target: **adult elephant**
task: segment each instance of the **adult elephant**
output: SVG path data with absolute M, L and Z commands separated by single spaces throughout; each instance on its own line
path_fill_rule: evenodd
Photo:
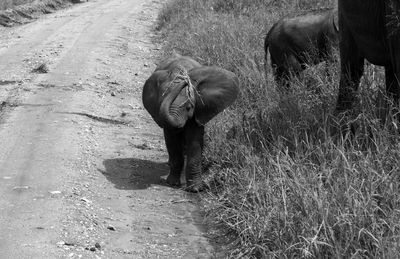
M 271 65 L 273 69 L 275 78 L 278 84 L 287 83 L 291 74 L 297 75 L 310 65 L 314 65 L 324 61 L 333 61 L 333 49 L 338 47 L 338 33 L 337 10 L 333 9 L 316 14 L 309 14 L 292 18 L 283 18 L 273 25 L 267 34 L 264 44 L 265 54 L 265 64 L 267 64 L 268 55 L 267 54 L 269 49 Z
M 397 0 L 338 0 L 340 37 L 340 47 L 341 67 L 339 92 L 336 107 L 336 113 L 340 114 L 351 109 L 356 97 L 357 92 L 361 77 L 364 71 L 364 58 L 373 64 L 385 67 L 386 89 L 388 95 L 392 97 L 397 105 L 400 94 L 399 80 L 400 78 L 400 31 L 399 24 L 400 2 Z
M 238 79 L 234 73 L 218 67 L 203 66 L 190 57 L 174 54 L 173 56 L 161 62 L 151 76 L 145 83 L 142 94 L 142 100 L 145 108 L 150 114 L 154 120 L 164 131 L 164 137 L 169 156 L 170 172 L 167 178 L 167 183 L 174 186 L 181 186 L 180 178 L 186 155 L 186 166 L 185 171 L 187 191 L 196 192 L 202 190 L 204 186 L 201 180 L 201 164 L 203 145 L 204 125 L 216 115 L 234 102 L 238 95 L 239 89 Z

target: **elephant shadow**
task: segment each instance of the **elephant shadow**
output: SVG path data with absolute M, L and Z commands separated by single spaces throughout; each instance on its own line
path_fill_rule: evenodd
M 131 158 L 119 158 L 117 159 L 108 159 L 103 161 L 103 163 L 105 170 L 99 170 L 110 182 L 114 184 L 117 189 L 128 190 L 138 190 L 145 189 L 149 187 L 153 184 L 162 185 L 166 185 L 165 179 L 161 178 L 168 174 L 168 167 L 167 163 L 158 163 L 153 161 Z

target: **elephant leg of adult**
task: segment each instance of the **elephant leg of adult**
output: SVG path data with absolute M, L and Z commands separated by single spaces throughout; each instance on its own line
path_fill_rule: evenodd
M 385 66 L 386 88 L 387 93 L 392 97 L 397 108 L 398 108 L 400 95 L 400 33 L 399 28 L 393 26 L 393 20 L 391 24 L 388 29 L 390 31 L 394 31 L 390 35 L 388 41 L 389 48 L 389 52 L 391 59 L 391 66 Z M 397 1 L 392 1 L 393 8 L 395 8 L 394 12 L 400 12 L 400 3 Z M 391 18 L 387 18 L 389 23 Z
M 340 73 L 340 77 L 339 92 L 337 100 L 336 109 L 336 114 L 342 113 L 351 109 L 356 97 L 357 92 L 360 81 L 364 71 L 364 58 L 360 55 L 356 44 L 353 38 L 349 32 L 344 31 L 342 35 L 342 39 L 340 43 L 340 56 L 341 60 Z
M 185 142 L 187 159 L 186 163 L 186 179 L 187 191 L 196 192 L 200 191 L 205 187 L 201 179 L 202 163 L 202 153 L 204 142 L 203 138 L 204 136 L 204 126 L 200 126 L 192 119 L 185 127 Z
M 331 121 L 331 134 L 335 135 L 339 132 L 345 134 L 350 131 L 354 134 L 354 125 L 349 124 L 346 112 L 350 110 L 356 98 L 357 91 L 363 71 L 364 59 L 359 57 L 356 59 L 352 59 L 346 58 L 341 66 L 341 72 L 340 79 L 339 92 L 336 107 L 335 115 L 336 116 L 332 117 L 333 121 Z
M 386 88 L 387 94 L 394 100 L 394 104 L 397 106 L 400 95 L 400 91 L 399 82 L 392 67 L 390 66 L 386 66 L 385 68 Z
M 340 132 L 345 135 L 352 127 L 348 124 L 348 120 L 344 114 L 351 109 L 356 98 L 356 96 L 361 77 L 364 71 L 364 58 L 362 57 L 354 39 L 348 29 L 343 23 L 342 20 L 339 20 L 341 29 L 340 54 L 340 76 L 339 91 L 336 105 L 335 116 L 331 117 L 330 125 L 331 135 L 334 136 Z
M 184 165 L 184 156 L 183 147 L 184 135 L 183 131 L 177 132 L 170 130 L 164 129 L 164 134 L 166 146 L 168 151 L 169 159 L 170 172 L 167 178 L 167 183 L 173 186 L 180 186 L 181 183 L 180 180 L 181 173 Z
M 397 114 L 397 119 L 400 119 L 399 109 L 400 87 L 400 33 L 398 24 L 396 16 L 398 20 L 398 14 L 400 11 L 400 2 L 397 0 L 388 0 L 385 6 L 386 10 L 386 14 L 390 14 L 385 16 L 386 29 L 389 34 L 387 40 L 388 47 L 391 60 L 390 66 L 385 66 L 386 88 L 387 95 L 389 95 L 393 100 L 395 108 L 394 113 Z M 384 105 L 387 107 L 389 105 Z
M 386 92 L 389 97 L 393 100 L 393 104 L 395 108 L 393 111 L 394 114 L 397 114 L 397 117 L 399 117 L 399 103 L 400 89 L 399 82 L 394 71 L 392 66 L 386 66 L 385 69 L 386 88 Z M 386 103 L 383 108 L 383 111 L 380 111 L 379 115 L 380 114 L 382 122 L 385 122 L 388 108 L 391 107 Z

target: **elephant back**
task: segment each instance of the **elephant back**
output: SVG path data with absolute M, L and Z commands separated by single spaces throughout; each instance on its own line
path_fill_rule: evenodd
M 161 62 L 157 67 L 155 71 L 162 70 L 166 70 L 171 71 L 179 67 L 186 69 L 187 71 L 192 69 L 196 67 L 201 67 L 201 64 L 196 61 L 193 59 L 187 56 L 182 56 L 178 54 L 174 53 L 173 57 L 171 57 Z

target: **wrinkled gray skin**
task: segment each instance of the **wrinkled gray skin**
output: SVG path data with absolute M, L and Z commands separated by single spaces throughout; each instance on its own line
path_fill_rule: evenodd
M 239 92 L 238 79 L 233 73 L 218 67 L 203 66 L 189 57 L 174 54 L 173 56 L 161 62 L 151 76 L 145 83 L 142 94 L 142 100 L 145 108 L 159 126 L 163 128 L 165 141 L 169 157 L 170 172 L 167 178 L 167 183 L 174 186 L 181 186 L 180 178 L 182 170 L 185 169 L 186 185 L 186 190 L 193 192 L 201 191 L 204 187 L 201 177 L 201 165 L 204 131 L 204 125 L 216 115 L 234 102 Z M 188 88 L 188 82 L 176 77 L 182 68 L 186 70 L 190 78 L 191 83 L 195 86 L 195 90 Z M 186 155 L 186 169 L 184 165 Z
M 333 48 L 337 48 L 339 33 L 338 35 L 337 10 L 330 10 L 317 14 L 311 14 L 290 18 L 283 18 L 272 26 L 267 35 L 264 42 L 265 54 L 265 64 L 267 64 L 268 55 L 267 54 L 269 48 L 271 63 L 274 73 L 275 79 L 279 85 L 283 84 L 287 85 L 290 75 L 297 75 L 309 66 L 317 64 L 323 61 L 332 61 Z
M 400 1 L 396 0 L 338 0 L 339 16 L 340 40 L 340 50 L 341 66 L 340 83 L 336 109 L 336 113 L 340 114 L 351 109 L 356 96 L 361 77 L 364 71 L 364 58 L 373 64 L 385 67 L 386 87 L 386 91 L 394 100 L 397 105 L 400 94 L 399 82 L 400 76 L 400 32 L 399 23 Z

